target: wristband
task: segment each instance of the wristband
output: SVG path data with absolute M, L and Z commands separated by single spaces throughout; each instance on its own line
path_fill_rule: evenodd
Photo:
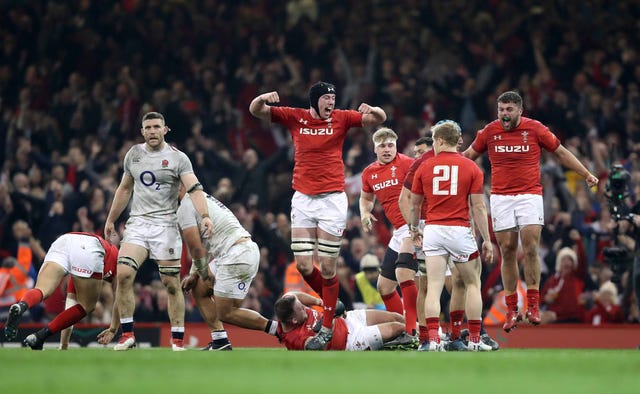
M 412 224 L 409 225 L 410 232 L 418 232 L 419 230 L 419 226 L 416 226 Z
M 207 261 L 206 257 L 200 257 L 202 258 L 192 259 L 192 263 L 196 268 L 196 270 L 199 276 L 203 279 L 209 278 L 208 277 L 208 268 Z
M 201 213 L 201 217 L 202 219 L 206 218 L 208 218 L 211 216 L 207 213 L 203 213 L 202 215 Z

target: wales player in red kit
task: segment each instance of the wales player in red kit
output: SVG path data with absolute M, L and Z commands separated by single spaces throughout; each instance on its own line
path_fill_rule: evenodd
M 406 155 L 397 153 L 397 135 L 392 129 L 382 128 L 374 132 L 373 139 L 377 160 L 364 169 L 361 176 L 362 182 L 362 189 L 359 201 L 362 228 L 367 232 L 371 231 L 373 221 L 377 220 L 372 213 L 376 197 L 380 202 L 386 216 L 394 227 L 392 238 L 386 250 L 382 263 L 380 276 L 378 278 L 377 287 L 387 310 L 405 315 L 406 321 L 406 333 L 413 333 L 416 329 L 416 311 L 417 289 L 414 279 L 418 268 L 413 255 L 413 248 L 410 244 L 406 251 L 401 249 L 402 240 L 410 237 L 408 226 L 400 211 L 398 201 L 404 178 L 413 160 Z M 396 290 L 399 283 L 403 296 L 401 300 Z
M 436 156 L 425 161 L 416 172 L 412 186 L 410 230 L 416 246 L 421 246 L 426 260 L 428 285 L 427 298 L 425 304 L 429 346 L 421 350 L 435 351 L 444 350 L 439 337 L 440 296 L 445 283 L 445 274 L 449 259 L 454 263 L 466 287 L 466 303 L 465 307 L 469 328 L 469 338 L 468 349 L 473 351 L 482 350 L 489 351 L 493 348 L 480 340 L 482 304 L 480 289 L 480 279 L 481 267 L 478 250 L 469 219 L 469 207 L 472 206 L 471 215 L 483 239 L 482 248 L 483 259 L 493 261 L 493 250 L 489 232 L 483 190 L 484 177 L 477 165 L 457 152 L 460 130 L 455 122 L 444 122 L 433 127 L 433 146 Z M 428 202 L 424 232 L 419 228 L 420 214 L 425 197 Z
M 357 110 L 335 110 L 336 89 L 333 84 L 318 82 L 309 89 L 309 109 L 270 106 L 281 101 L 276 91 L 261 94 L 252 100 L 249 110 L 256 117 L 281 124 L 288 128 L 294 144 L 295 162 L 292 187 L 295 191 L 291 205 L 292 243 L 291 247 L 296 259 L 297 267 L 307 283 L 322 297 L 325 316 L 333 316 L 338 297 L 339 285 L 336 275 L 336 268 L 343 232 L 346 227 L 348 204 L 345 187 L 344 164 L 342 158 L 342 148 L 349 129 L 353 127 L 376 126 L 386 121 L 386 114 L 381 108 L 362 103 Z M 332 335 L 332 318 L 325 318 L 321 329 L 307 347 L 311 350 L 322 350 L 330 342 Z M 320 271 L 313 266 L 314 255 L 318 260 Z
M 78 322 L 94 309 L 102 289 L 102 280 L 111 281 L 116 274 L 116 264 L 118 253 L 118 248 L 101 237 L 93 234 L 85 233 L 68 233 L 61 236 L 54 241 L 48 251 L 38 274 L 37 281 L 34 288 L 26 292 L 19 302 L 11 306 L 5 327 L 5 336 L 7 340 L 12 340 L 16 337 L 21 317 L 30 308 L 51 296 L 66 275 L 71 275 L 71 282 L 74 286 L 77 299 L 77 304 L 70 306 L 53 319 L 46 327 L 26 337 L 24 343 L 34 350 L 42 350 L 44 342 L 48 337 Z M 120 242 L 119 236 L 115 231 L 110 239 L 115 245 Z M 117 309 L 113 315 L 112 326 L 118 327 Z
M 399 337 L 404 338 L 404 318 L 400 314 L 386 311 L 367 309 L 357 309 L 359 310 L 348 311 L 344 317 L 335 317 L 334 322 L 334 333 L 325 350 L 342 350 L 353 351 L 380 350 L 386 343 Z M 309 306 L 322 305 L 322 300 L 307 294 L 298 292 L 289 292 L 276 301 L 274 307 L 278 322 L 277 335 L 288 350 L 314 350 L 309 348 L 309 344 L 314 336 L 314 327 L 322 320 L 322 315 Z M 411 342 L 406 341 L 406 347 L 396 349 L 410 349 Z
M 544 219 L 542 192 L 540 180 L 540 158 L 542 149 L 552 152 L 561 164 L 585 177 L 587 185 L 591 187 L 597 185 L 598 181 L 572 153 L 562 146 L 557 137 L 545 126 L 537 121 L 523 116 L 523 100 L 517 92 L 509 91 L 499 95 L 497 102 L 497 119 L 478 132 L 476 138 L 470 147 L 464 152 L 465 156 L 474 160 L 482 153 L 487 152 L 491 165 L 492 190 L 490 203 L 493 228 L 502 256 L 502 279 L 505 292 L 505 301 L 508 309 L 505 323 L 502 328 L 507 332 L 511 331 L 523 317 L 518 310 L 517 284 L 519 273 L 516 255 L 519 238 L 524 251 L 524 276 L 527 287 L 527 306 L 526 317 L 529 323 L 536 325 L 540 323 L 539 303 L 539 291 L 541 271 L 539 257 L 539 242 Z

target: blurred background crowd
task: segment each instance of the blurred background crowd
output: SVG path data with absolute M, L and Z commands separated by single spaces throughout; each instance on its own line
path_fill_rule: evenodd
M 122 157 L 132 144 L 141 142 L 140 115 L 151 110 L 163 113 L 171 130 L 166 140 L 188 154 L 205 189 L 230 207 L 261 247 L 261 267 L 244 305 L 271 317 L 273 302 L 293 281 L 289 215 L 293 164 L 290 137 L 280 126 L 264 123 L 248 114 L 249 101 L 260 93 L 278 90 L 282 105 L 308 107 L 307 87 L 321 79 L 337 85 L 337 108 L 354 109 L 362 102 L 385 108 L 389 126 L 399 134 L 398 150 L 410 154 L 414 141 L 440 119 L 454 119 L 462 125 L 466 148 L 480 128 L 496 117 L 496 97 L 505 90 L 519 90 L 525 101 L 525 115 L 542 121 L 601 181 L 598 190 L 588 190 L 581 177 L 562 169 L 550 155 L 544 155 L 542 169 L 546 221 L 541 248 L 545 321 L 602 323 L 639 321 L 637 303 L 628 286 L 636 237 L 633 228 L 624 240 L 613 233 L 622 219 L 611 215 L 605 189 L 611 165 L 620 162 L 631 175 L 624 204 L 631 206 L 640 198 L 640 5 L 633 0 L 537 1 L 387 1 L 290 0 L 286 1 L 223 0 L 4 1 L 0 5 L 0 260 L 4 274 L 21 275 L 30 285 L 51 242 L 67 231 L 86 231 L 101 234 L 114 192 L 122 174 Z M 347 140 L 344 153 L 351 210 L 340 259 L 341 299 L 348 305 L 363 305 L 354 278 L 366 253 L 382 258 L 392 230 L 377 206 L 378 223 L 373 235 L 363 233 L 358 215 L 359 173 L 375 159 L 369 129 L 354 129 Z M 166 294 L 153 264 L 145 264 L 138 275 L 136 321 L 166 321 Z M 483 267 L 483 298 L 487 310 L 501 291 L 499 260 Z M 64 288 L 30 317 L 33 321 L 45 321 L 64 309 Z M 113 297 L 106 287 L 99 306 L 86 322 L 109 322 Z M 610 259 L 602 251 L 619 240 L 630 251 Z M 201 319 L 189 300 L 187 321 Z M 0 292 L 0 307 L 12 304 L 11 294 Z M 490 190 L 489 162 L 481 161 Z M 11 287 L 0 281 L 2 291 Z

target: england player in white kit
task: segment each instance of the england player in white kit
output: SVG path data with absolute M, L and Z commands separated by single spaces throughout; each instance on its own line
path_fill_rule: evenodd
M 184 291 L 192 290 L 198 308 L 211 330 L 212 340 L 206 350 L 232 350 L 221 321 L 245 328 L 264 331 L 275 336 L 277 323 L 264 317 L 258 312 L 240 307 L 247 294 L 251 283 L 258 271 L 260 258 L 259 246 L 252 241 L 250 233 L 244 229 L 232 212 L 222 203 L 213 197 L 206 194 L 208 213 L 213 223 L 214 235 L 210 238 L 202 238 L 200 229 L 202 220 L 185 188 L 180 186 L 180 205 L 177 212 L 179 226 L 192 258 L 191 274 L 182 281 Z M 215 297 L 215 304 L 210 297 L 211 288 Z
M 124 160 L 124 174 L 115 194 L 109 214 L 105 223 L 105 237 L 116 231 L 114 223 L 125 209 L 131 199 L 131 208 L 118 257 L 117 291 L 116 296 L 123 334 L 114 350 L 128 350 L 136 345 L 133 329 L 133 316 L 135 305 L 133 286 L 136 273 L 140 265 L 148 258 L 158 264 L 160 277 L 168 292 L 168 310 L 171 326 L 173 351 L 183 350 L 185 304 L 179 278 L 182 243 L 177 223 L 178 189 L 182 182 L 202 217 L 203 236 L 211 237 L 212 222 L 208 216 L 204 194 L 187 156 L 166 143 L 164 137 L 169 130 L 161 113 L 149 112 L 143 116 L 141 132 L 146 142 L 142 144 L 134 145 L 127 153 Z

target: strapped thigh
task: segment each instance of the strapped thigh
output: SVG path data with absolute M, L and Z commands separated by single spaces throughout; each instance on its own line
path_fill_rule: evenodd
M 296 238 L 292 238 L 291 247 L 292 250 L 295 255 L 313 256 L 316 243 L 316 238 L 300 238 L 294 237 Z
M 158 269 L 160 274 L 174 277 L 179 276 L 181 269 L 181 265 L 167 266 L 160 266 L 159 264 Z
M 138 263 L 133 258 L 126 256 L 120 256 L 119 258 L 118 256 L 117 264 L 120 264 L 128 266 L 134 270 L 137 271 L 139 267 Z

